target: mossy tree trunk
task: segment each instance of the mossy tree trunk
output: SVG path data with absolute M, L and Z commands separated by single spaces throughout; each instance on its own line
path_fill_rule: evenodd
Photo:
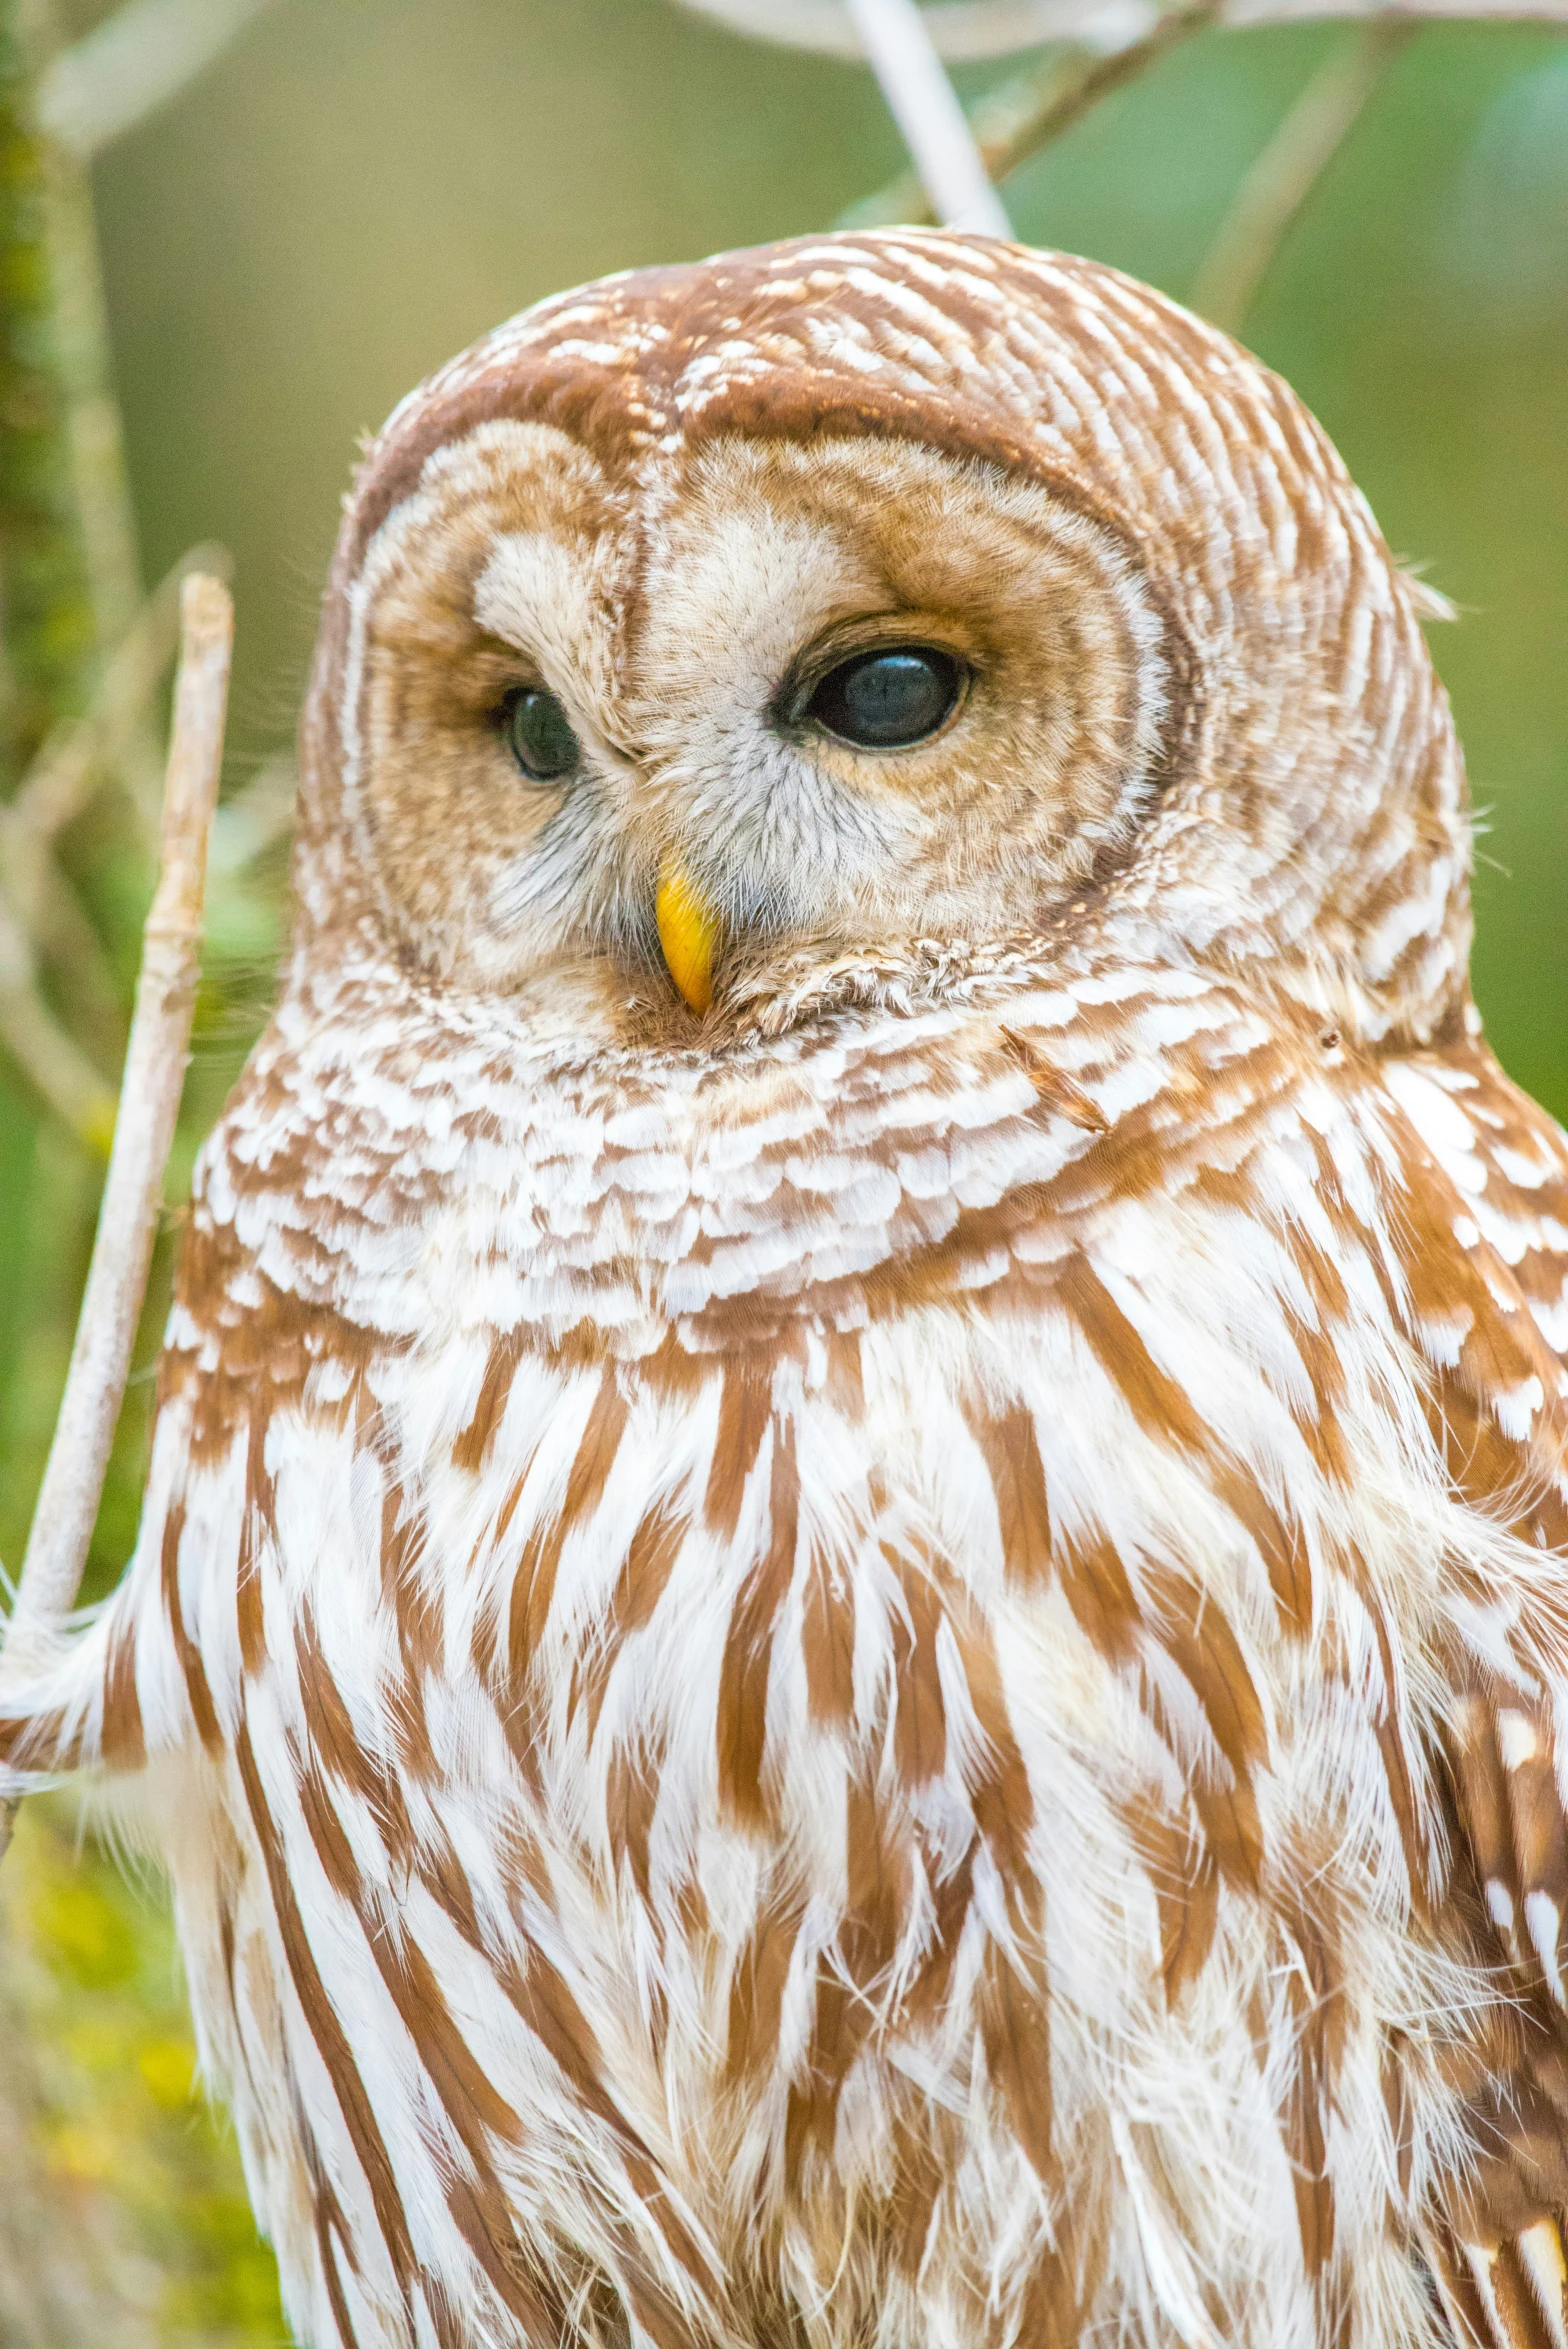
M 70 411 L 57 318 L 51 229 L 52 163 L 37 124 L 32 95 L 42 27 L 32 0 L 0 0 L 0 640 L 3 644 L 0 756 L 7 797 L 57 722 L 85 707 L 98 657 L 99 638 L 72 461 Z
M 166 2349 L 281 2340 L 272 2261 L 255 2239 L 232 2147 L 193 2097 L 194 2053 L 165 1910 L 92 1844 L 80 1850 L 68 1807 L 59 1798 L 29 1807 L 0 1883 L 0 2349 Z M 89 706 L 104 660 L 137 614 L 141 593 L 107 347 L 90 188 L 83 168 L 40 135 L 33 95 L 52 40 L 45 0 L 0 0 L 0 801 L 9 801 L 53 733 Z M 97 1210 L 101 1164 L 11 1064 L 0 1068 L 0 1422 L 18 1487 L 42 1467 Z M 112 1084 L 123 1039 L 158 771 L 151 729 L 120 769 L 131 796 L 100 802 L 50 867 L 50 920 L 35 933 L 38 984 L 55 1019 Z M 145 1412 L 128 1412 L 97 1583 L 118 1568 L 134 1524 Z M 0 1546 L 15 1569 L 30 1493 L 0 1494 Z

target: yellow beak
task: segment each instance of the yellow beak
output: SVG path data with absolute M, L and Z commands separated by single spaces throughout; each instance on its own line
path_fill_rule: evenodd
M 706 1012 L 712 1001 L 712 965 L 721 930 L 717 916 L 683 866 L 671 855 L 662 863 L 655 904 L 656 920 L 661 947 L 670 973 L 687 1004 L 698 1013 Z

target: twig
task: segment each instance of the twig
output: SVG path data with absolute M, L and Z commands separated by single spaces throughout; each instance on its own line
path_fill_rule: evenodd
M 1141 0 L 933 0 L 921 13 L 932 42 L 942 60 L 956 62 L 995 58 L 1064 39 L 1081 39 L 1089 20 L 1127 19 L 1130 7 L 1151 18 L 1154 10 Z M 849 0 L 680 0 L 683 5 L 745 37 L 812 52 L 852 59 L 864 54 Z
M 989 178 L 998 182 L 1073 125 L 1099 101 L 1152 66 L 1171 49 L 1215 20 L 1221 0 L 1197 0 L 1160 18 L 1146 34 L 1100 57 L 1077 52 L 1010 80 L 984 98 L 973 111 L 970 123 Z M 842 214 L 838 226 L 861 227 L 892 221 L 911 222 L 933 219 L 930 207 L 921 202 L 918 187 L 906 177 L 891 183 Z
M 115 1122 L 115 1094 L 55 1017 L 39 992 L 36 953 L 63 938 L 78 984 L 103 964 L 102 950 L 51 856 L 51 840 L 78 814 L 100 782 L 115 769 L 145 719 L 146 709 L 178 641 L 181 579 L 197 568 L 226 567 L 224 550 L 204 546 L 183 557 L 147 603 L 102 675 L 91 708 L 83 717 L 62 723 L 45 742 L 11 804 L 0 804 L 0 1041 L 7 1048 L 58 1116 L 96 1156 L 108 1155 Z
M 992 188 L 965 113 L 948 79 L 915 0 L 848 0 L 848 5 L 887 104 L 901 132 L 931 206 L 945 224 L 1007 239 L 1012 232 L 1004 207 Z
M 122 1063 L 129 1017 L 122 975 L 89 914 L 77 887 L 53 857 L 41 859 L 41 887 L 28 929 L 29 941 L 40 970 L 49 970 L 69 991 L 61 1012 L 72 1033 L 98 1066 L 117 1069 Z M 99 1154 L 106 1158 L 112 1133 L 104 1130 Z
M 231 794 L 215 817 L 209 864 L 213 874 L 230 877 L 241 873 L 290 831 L 294 822 L 299 784 L 298 766 L 291 751 L 270 756 L 242 789 Z
M 1419 28 L 1412 20 L 1392 18 L 1371 22 L 1350 35 L 1323 62 L 1243 180 L 1199 270 L 1192 296 L 1192 308 L 1225 330 L 1238 333 L 1269 264 L 1307 196 L 1349 132 L 1386 68 Z
M 1329 20 L 1413 19 L 1419 22 L 1477 21 L 1568 24 L 1568 0 L 1394 0 L 1391 6 L 1368 5 L 1366 0 L 1227 0 L 1223 21 L 1230 30 Z
M 1141 0 L 936 0 L 923 11 L 939 55 L 950 61 L 996 57 L 1031 46 L 1064 41 L 1109 50 L 1141 37 L 1155 11 Z M 1390 7 L 1363 0 L 1224 0 L 1216 21 L 1230 29 L 1320 21 L 1406 16 L 1421 20 L 1568 23 L 1568 0 L 1394 0 Z M 745 37 L 820 54 L 854 59 L 862 54 L 846 0 L 679 0 L 679 4 Z
M 38 988 L 35 962 L 27 936 L 6 907 L 0 904 L 0 1039 L 57 1115 L 97 1157 L 108 1153 L 115 1124 L 114 1092 L 48 1008 Z
M 109 660 L 87 713 L 56 728 L 33 761 L 8 812 L 12 824 L 46 840 L 68 825 L 82 809 L 96 786 L 113 768 L 155 691 L 179 639 L 182 581 L 198 571 L 223 576 L 228 560 L 223 549 L 201 545 L 180 558 L 147 601 Z
M 185 580 L 180 598 L 183 640 L 166 781 L 159 881 L 144 931 L 143 955 L 113 1143 L 95 1243 L 63 1399 L 42 1483 L 6 1642 L 6 1656 L 48 1647 L 75 1601 L 100 1498 L 147 1281 L 166 1164 L 181 1097 L 197 980 L 207 848 L 221 764 L 232 633 L 232 603 L 222 582 L 198 574 Z
M 972 131 L 989 176 L 996 179 L 998 160 L 1019 123 L 1067 89 L 1076 89 L 1095 60 L 1084 51 L 1074 50 L 1041 66 L 1013 76 L 983 95 L 968 112 Z M 917 174 L 908 169 L 841 213 L 834 226 L 846 229 L 930 222 L 934 217 Z
M 208 68 L 237 35 L 268 4 L 268 0 L 126 0 L 119 10 L 58 56 L 43 78 L 38 97 L 42 127 L 85 162 L 151 115 Z
M 1217 20 L 1220 0 L 1193 0 L 1161 17 L 1146 35 L 1087 63 L 1075 81 L 1052 88 L 1048 81 L 1042 85 L 1038 105 L 1018 120 L 1009 134 L 998 140 L 986 160 L 994 176 L 1001 179 L 1061 135 L 1104 98 L 1154 65 L 1168 52 Z

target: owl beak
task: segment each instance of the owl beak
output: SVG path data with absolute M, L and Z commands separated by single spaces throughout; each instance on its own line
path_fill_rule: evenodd
M 713 908 L 683 865 L 674 856 L 666 856 L 661 866 L 655 904 L 656 921 L 662 951 L 674 982 L 693 1012 L 706 1013 L 712 1002 L 712 967 L 721 929 Z

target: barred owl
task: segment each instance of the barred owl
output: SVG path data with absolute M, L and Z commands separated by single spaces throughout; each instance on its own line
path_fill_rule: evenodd
M 322 2349 L 1072 2349 L 1398 2349 L 1568 2343 L 1565 1708 L 1568 1704 L 1568 1142 L 1489 1057 L 1467 989 L 1469 837 L 1460 754 L 1404 577 L 1329 445 L 1287 388 L 1221 335 L 1105 267 L 954 234 L 829 236 L 606 281 L 537 307 L 449 365 L 392 415 L 347 505 L 303 728 L 296 934 L 279 1007 L 202 1158 L 165 1353 L 142 1536 L 120 1593 L 4 1701 L 10 1784 L 73 1768 L 131 1779 L 170 1864 L 205 2065 L 226 2094 L 299 2338 Z

